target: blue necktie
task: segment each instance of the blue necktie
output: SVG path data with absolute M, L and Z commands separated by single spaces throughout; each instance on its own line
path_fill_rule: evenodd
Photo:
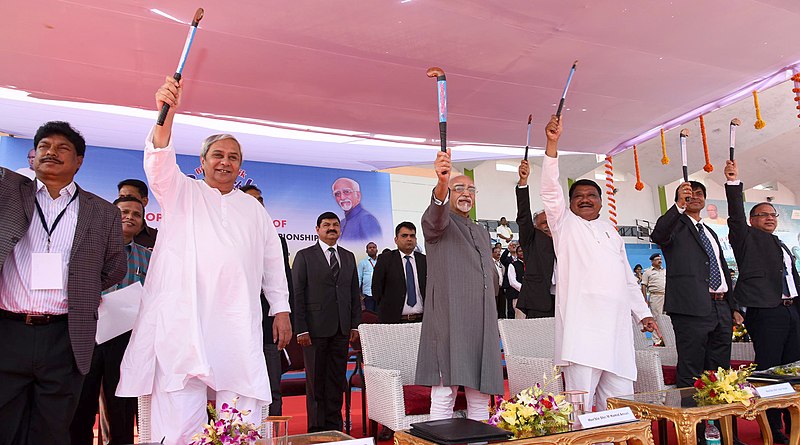
M 404 257 L 406 260 L 405 269 L 407 293 L 407 305 L 410 307 L 414 307 L 417 302 L 416 288 L 413 269 L 410 259 L 412 258 L 408 255 Z
M 710 240 L 704 231 L 703 223 L 697 223 L 696 226 L 704 249 L 709 259 L 709 285 L 711 289 L 716 290 L 721 286 L 721 276 L 716 256 L 715 255 Z

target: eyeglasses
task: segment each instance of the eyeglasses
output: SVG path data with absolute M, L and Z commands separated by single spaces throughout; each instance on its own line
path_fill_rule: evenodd
M 467 186 L 462 184 L 458 184 L 453 186 L 453 190 L 457 193 L 462 193 L 466 190 L 468 193 L 473 195 L 476 194 L 477 190 L 475 186 Z
M 756 217 L 760 217 L 758 218 L 769 217 L 778 218 L 780 214 L 776 213 L 767 213 L 763 212 L 761 213 L 756 213 L 751 216 Z
M 342 195 L 346 196 L 350 196 L 354 194 L 356 192 L 352 189 L 346 188 L 340 190 L 334 191 L 333 195 L 337 198 L 341 197 Z

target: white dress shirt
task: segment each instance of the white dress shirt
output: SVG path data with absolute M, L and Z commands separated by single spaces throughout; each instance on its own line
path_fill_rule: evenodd
M 56 200 L 51 197 L 45 185 L 37 179 L 34 183 L 36 198 L 42 209 L 48 228 L 52 227 L 53 222 L 65 207 L 64 215 L 51 234 L 50 253 L 61 253 L 63 285 L 61 289 L 31 290 L 32 253 L 47 253 L 47 235 L 37 210 L 34 208 L 28 231 L 17 243 L 12 252 L 7 258 L 0 276 L 0 308 L 10 312 L 32 314 L 64 314 L 68 312 L 68 274 L 69 262 L 78 219 L 79 207 L 79 199 L 70 202 L 78 189 L 73 181 L 61 190 Z

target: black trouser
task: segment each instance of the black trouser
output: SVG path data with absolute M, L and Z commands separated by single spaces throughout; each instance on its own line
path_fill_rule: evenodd
M 70 445 L 69 428 L 79 397 L 84 377 L 76 367 L 66 320 L 38 326 L 27 325 L 22 321 L 0 318 L 0 397 L 0 444 L 26 445 Z
M 331 337 L 311 337 L 312 345 L 303 349 L 306 371 L 306 399 L 308 423 L 308 432 L 316 432 L 330 430 L 342 431 L 343 423 L 341 410 L 343 405 L 343 395 L 346 388 L 346 373 L 349 336 L 339 333 Z
M 796 308 L 782 305 L 772 308 L 748 308 L 745 317 L 745 324 L 752 340 L 755 353 L 755 361 L 759 370 L 800 360 L 800 320 Z M 789 435 L 790 418 L 787 409 L 771 409 L 767 411 L 767 417 L 772 431 L 778 431 L 782 430 L 781 415 L 783 411 L 787 427 L 785 434 Z
M 505 294 L 506 300 L 506 318 L 511 319 L 515 319 L 516 317 L 514 306 L 514 301 L 518 298 L 519 294 L 517 290 L 513 288 L 507 289 Z
M 134 420 L 137 409 L 137 398 L 116 397 L 115 393 L 120 377 L 120 366 L 126 348 L 130 339 L 131 333 L 127 332 L 95 347 L 89 372 L 85 378 L 78 405 L 70 427 L 71 445 L 93 445 L 93 427 L 98 409 L 100 392 L 102 388 L 109 428 L 109 445 L 133 444 Z
M 695 377 L 699 377 L 704 371 L 721 367 L 726 369 L 730 367 L 732 328 L 732 316 L 729 304 L 726 300 L 712 301 L 712 312 L 706 316 L 698 316 L 679 314 L 670 314 L 676 338 L 676 345 L 678 357 L 676 383 L 678 387 L 693 387 Z
M 506 318 L 505 316 L 506 312 L 505 308 L 506 304 L 505 295 L 505 290 L 501 288 L 496 298 L 496 306 L 498 317 L 498 319 L 502 319 Z
M 263 347 L 271 391 L 272 401 L 268 409 L 269 416 L 282 416 L 282 398 L 280 390 L 280 384 L 282 372 L 281 361 L 281 356 L 284 351 L 279 351 L 276 344 L 271 342 L 271 338 L 264 338 L 264 347 Z

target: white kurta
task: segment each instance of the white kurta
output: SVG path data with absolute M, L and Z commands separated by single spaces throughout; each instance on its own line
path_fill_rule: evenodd
M 120 397 L 152 394 L 156 364 L 167 374 L 159 389 L 165 391 L 181 390 L 189 378 L 196 377 L 215 390 L 225 390 L 270 403 L 271 396 L 263 350 L 260 290 L 263 289 L 271 308 L 270 315 L 290 311 L 288 290 L 280 241 L 271 218 L 258 201 L 236 189 L 224 195 L 201 180 L 194 180 L 182 174 L 176 163 L 176 154 L 171 142 L 167 147 L 158 150 L 152 146 L 152 130 L 145 143 L 144 168 L 152 191 L 161 206 L 163 218 L 150 264 L 140 312 L 121 366 L 121 377 L 117 392 Z
M 541 194 L 557 257 L 557 274 L 555 322 L 556 326 L 555 359 L 558 365 L 579 364 L 607 371 L 631 380 L 636 380 L 636 372 L 631 315 L 638 320 L 651 316 L 627 259 L 623 240 L 610 222 L 601 218 L 589 222 L 571 212 L 559 182 L 558 159 L 545 156 L 543 162 Z

